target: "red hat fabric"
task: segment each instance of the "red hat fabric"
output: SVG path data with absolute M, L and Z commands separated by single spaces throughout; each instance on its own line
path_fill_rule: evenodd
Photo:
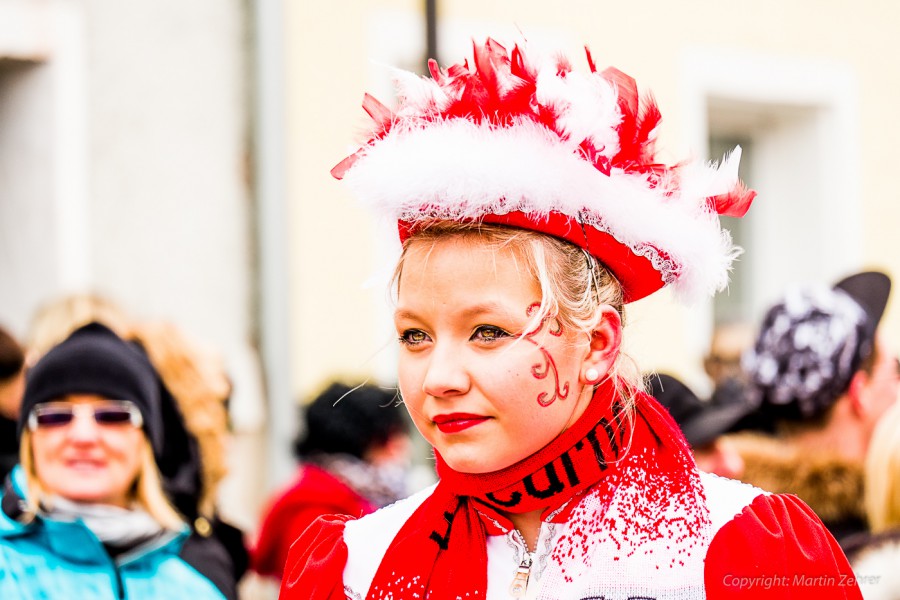
M 367 94 L 363 106 L 376 123 L 369 141 L 331 170 L 365 203 L 400 223 L 401 238 L 436 220 L 484 221 L 531 229 L 568 240 L 597 257 L 622 283 L 627 301 L 638 300 L 668 284 L 688 300 L 725 288 L 731 263 L 740 251 L 719 223 L 718 215 L 743 216 L 756 193 L 743 187 L 737 176 L 740 147 L 718 166 L 694 163 L 660 164 L 655 155 L 656 130 L 661 116 L 651 95 L 640 96 L 635 80 L 612 67 L 598 72 L 588 51 L 588 72 L 574 71 L 566 58 L 558 55 L 544 59 L 526 53 L 525 46 L 514 45 L 511 51 L 490 38 L 482 45 L 474 44 L 474 60 L 441 70 L 430 60 L 431 79 L 397 71 L 399 106 L 392 111 Z

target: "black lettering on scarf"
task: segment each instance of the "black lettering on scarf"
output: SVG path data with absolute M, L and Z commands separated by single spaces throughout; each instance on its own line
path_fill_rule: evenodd
M 599 420 L 599 425 L 605 429 L 607 437 L 609 440 L 612 453 L 614 457 L 618 457 L 619 453 L 618 446 L 616 439 L 615 432 L 610 422 L 604 417 Z
M 648 419 L 639 408 L 636 412 L 640 416 L 647 426 L 648 430 L 654 438 L 656 443 L 657 447 L 662 447 L 662 441 L 660 437 L 653 428 Z
M 552 462 L 544 466 L 544 470 L 547 475 L 548 485 L 544 490 L 538 490 L 534 484 L 533 475 L 526 476 L 523 481 L 526 490 L 533 498 L 544 499 L 549 498 L 557 494 L 563 490 L 564 486 L 557 475 L 556 470 Z
M 617 397 L 613 404 L 613 415 L 619 434 L 619 443 L 624 445 L 625 438 L 627 431 L 622 417 L 627 412 L 624 403 Z
M 446 534 L 442 537 L 437 531 L 433 531 L 428 537 L 437 543 L 441 550 L 447 550 L 449 545 L 450 531 L 454 517 L 454 512 L 444 512 L 444 517 L 447 522 Z
M 568 479 L 569 485 L 573 487 L 577 486 L 580 482 L 577 472 L 568 451 L 567 451 L 561 455 L 560 459 L 562 463 Z M 578 447 L 581 442 L 576 443 L 576 449 L 580 449 Z
M 513 507 L 517 505 L 521 502 L 522 494 L 518 491 L 513 491 L 508 500 L 502 500 L 497 498 L 493 492 L 489 492 L 485 494 L 485 497 L 492 502 L 500 506 L 509 507 Z
M 586 436 L 594 452 L 598 464 L 602 470 L 607 470 L 607 462 L 602 448 L 596 435 L 596 429 L 591 429 Z

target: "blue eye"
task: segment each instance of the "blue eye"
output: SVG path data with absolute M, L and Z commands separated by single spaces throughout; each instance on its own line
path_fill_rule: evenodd
M 510 336 L 510 334 L 504 330 L 498 327 L 489 325 L 483 325 L 476 328 L 471 338 L 473 340 L 488 342 L 496 341 Z

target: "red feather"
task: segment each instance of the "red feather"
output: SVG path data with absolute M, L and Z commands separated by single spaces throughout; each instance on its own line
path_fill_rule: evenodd
M 383 137 L 389 130 L 394 118 L 393 112 L 387 107 L 368 93 L 366 93 L 363 100 L 362 107 L 373 120 L 378 125 L 375 133 L 376 137 Z
M 589 69 L 591 73 L 597 73 L 596 66 L 589 48 L 586 45 L 584 49 L 585 50 L 586 58 L 588 63 Z
M 510 51 L 490 37 L 482 46 L 473 42 L 473 66 L 466 61 L 441 69 L 434 60 L 429 60 L 428 67 L 431 77 L 449 100 L 439 106 L 433 102 L 419 107 L 415 119 L 436 121 L 463 117 L 478 123 L 486 122 L 498 126 L 507 126 L 518 121 L 531 120 L 544 126 L 562 137 L 565 133 L 559 121 L 558 107 L 541 105 L 535 98 L 537 71 L 517 44 Z M 580 150 L 585 159 L 608 177 L 614 168 L 647 175 L 651 187 L 668 187 L 680 165 L 668 166 L 655 162 L 655 131 L 662 117 L 651 93 L 641 97 L 635 79 L 612 66 L 599 73 L 590 50 L 585 46 L 586 59 L 591 73 L 605 79 L 615 88 L 621 119 L 617 126 L 619 150 L 611 159 L 603 154 L 604 148 L 595 147 L 590 138 L 581 141 Z M 733 192 L 707 199 L 710 208 L 723 215 L 740 216 L 746 213 L 756 193 L 738 182 Z M 376 124 L 369 143 L 382 138 L 388 133 L 398 117 L 390 109 L 367 94 L 363 102 L 363 107 Z M 357 160 L 358 153 L 346 158 L 331 171 L 339 179 Z M 565 77 L 571 70 L 571 63 L 563 56 L 559 56 L 556 66 L 558 77 Z
M 708 202 L 715 211 L 719 215 L 739 218 L 745 216 L 757 194 L 754 190 L 746 188 L 742 182 L 738 181 L 735 187 L 729 193 L 709 198 Z

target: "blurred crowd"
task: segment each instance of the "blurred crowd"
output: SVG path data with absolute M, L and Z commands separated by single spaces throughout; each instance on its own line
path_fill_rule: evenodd
M 228 405 L 232 384 L 221 359 L 170 322 L 136 319 L 107 297 L 86 293 L 57 297 L 36 310 L 23 342 L 0 326 L 0 479 L 3 483 L 0 519 L 0 554 L 8 575 L 0 580 L 0 597 L 99 597 L 157 598 L 168 597 L 228 598 L 273 596 L 290 545 L 318 515 L 336 513 L 360 516 L 406 495 L 406 475 L 411 452 L 407 418 L 394 393 L 369 384 L 350 385 L 334 381 L 319 395 L 298 407 L 301 428 L 293 447 L 301 468 L 292 484 L 274 494 L 254 538 L 222 517 L 218 508 L 219 485 L 228 473 L 226 449 L 229 435 Z M 246 584 L 271 578 L 273 586 Z
M 815 511 L 849 557 L 865 598 L 900 598 L 900 580 L 889 566 L 900 560 L 900 434 L 897 399 L 900 388 L 900 363 L 896 352 L 878 327 L 890 296 L 891 280 L 884 272 L 861 272 L 849 276 L 832 285 L 794 286 L 769 308 L 758 328 L 736 323 L 723 324 L 713 337 L 704 365 L 714 387 L 709 398 L 701 399 L 677 375 L 666 373 L 648 375 L 649 389 L 682 428 L 701 470 L 744 481 L 773 493 L 795 493 Z
M 135 319 L 108 299 L 88 293 L 57 298 L 38 309 L 22 342 L 0 328 L 0 469 L 3 480 L 0 552 L 11 576 L 0 580 L 0 598 L 50 594 L 115 586 L 129 598 L 163 598 L 171 588 L 198 598 L 250 598 L 267 589 L 241 582 L 271 582 L 268 595 L 275 595 L 290 545 L 315 518 L 327 514 L 362 516 L 408 495 L 413 455 L 409 419 L 395 390 L 357 382 L 334 381 L 298 405 L 299 433 L 292 448 L 299 468 L 290 483 L 272 494 L 254 532 L 243 532 L 221 515 L 217 507 L 218 486 L 227 473 L 228 403 L 232 385 L 222 362 L 170 323 Z M 887 274 L 863 271 L 831 285 L 793 287 L 767 311 L 760 324 L 725 323 L 716 328 L 703 364 L 713 386 L 708 398 L 699 398 L 677 373 L 647 373 L 647 387 L 682 429 L 701 470 L 750 483 L 770 492 L 796 494 L 815 511 L 846 552 L 859 577 L 878 573 L 876 585 L 862 586 L 866 598 L 896 597 L 900 582 L 891 580 L 900 552 L 900 361 L 879 327 L 892 287 Z

